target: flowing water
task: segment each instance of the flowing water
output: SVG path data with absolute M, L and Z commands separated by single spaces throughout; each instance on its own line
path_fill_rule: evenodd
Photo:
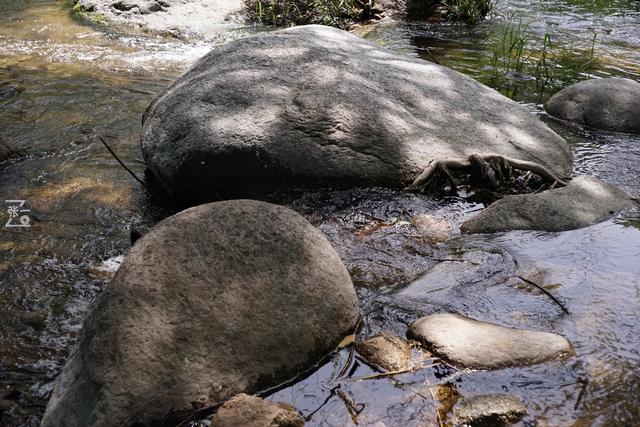
M 348 358 L 349 350 L 342 350 L 308 377 L 271 395 L 271 399 L 289 401 L 305 414 L 311 425 L 347 425 L 354 422 L 345 402 L 353 400 L 362 411 L 354 418 L 362 425 L 434 425 L 437 412 L 444 421 L 453 399 L 435 400 L 447 389 L 450 396 L 505 392 L 523 397 L 530 412 L 523 425 L 637 425 L 640 415 L 636 402 L 640 391 L 640 218 L 636 212 L 589 228 L 562 233 L 516 232 L 487 236 L 459 236 L 458 224 L 483 206 L 472 197 L 432 197 L 402 194 L 384 189 L 358 189 L 350 191 L 293 192 L 285 201 L 322 230 L 340 253 L 351 273 L 361 299 L 364 320 L 359 339 L 385 329 L 403 335 L 409 323 L 425 313 L 452 311 L 505 325 L 555 331 L 566 336 L 576 348 L 576 357 L 529 367 L 486 372 L 459 372 L 442 364 L 388 379 L 353 380 L 375 372 L 358 358 Z M 0 164 L 0 200 L 24 200 L 31 227 L 0 228 L 0 397 L 1 425 L 38 425 L 53 379 L 63 364 L 90 304 L 109 280 L 129 245 L 129 230 L 134 223 L 154 221 L 165 215 L 92 136 L 100 133 L 136 173 L 143 174 L 138 143 L 141 115 L 151 100 L 211 47 L 212 42 L 192 43 L 148 35 L 120 33 L 74 20 L 65 1 L 4 0 L 0 9 L 0 139 L 19 146 L 22 156 Z M 640 3 L 636 1 L 537 1 L 504 0 L 498 4 L 498 16 L 471 29 L 439 23 L 391 22 L 376 27 L 366 37 L 392 49 L 447 65 L 498 88 L 540 116 L 571 143 L 576 156 L 576 173 L 597 175 L 640 195 L 640 137 L 571 128 L 546 118 L 539 105 L 555 88 L 541 88 L 525 73 L 500 77 L 491 70 L 491 58 L 507 24 L 523 21 L 531 46 L 539 46 L 548 32 L 554 42 L 576 52 L 576 62 L 589 55 L 593 43 L 595 62 L 586 74 L 640 77 Z M 534 278 L 557 296 L 570 311 L 568 315 L 543 294 L 513 277 L 516 273 Z M 9 219 L 5 203 L 0 218 L 2 225 Z

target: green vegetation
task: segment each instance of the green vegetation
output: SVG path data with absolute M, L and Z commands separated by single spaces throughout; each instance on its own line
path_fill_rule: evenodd
M 563 45 L 554 43 L 550 35 L 545 33 L 541 46 L 536 46 L 529 37 L 524 34 L 526 28 L 520 21 L 517 25 L 511 24 L 506 26 L 499 42 L 493 47 L 493 54 L 490 62 L 494 77 L 512 80 L 535 80 L 538 90 L 561 88 L 569 84 L 589 78 L 592 67 L 595 61 L 595 43 L 597 35 L 593 36 L 591 48 L 588 53 L 576 51 L 571 44 L 568 48 Z
M 286 26 L 310 24 L 320 24 L 342 28 L 346 27 L 352 22 L 369 19 L 373 4 L 371 0 L 367 2 L 359 0 L 244 0 L 252 19 L 267 25 Z
M 94 24 L 101 25 L 106 25 L 107 21 L 106 17 L 101 14 L 97 13 L 89 13 L 94 12 L 93 9 L 89 9 L 76 0 L 70 0 L 68 3 L 71 8 L 71 11 L 74 18 L 81 20 L 88 21 Z
M 447 20 L 458 22 L 462 22 L 471 25 L 478 23 L 481 20 L 490 12 L 494 5 L 493 0 L 442 0 L 442 6 L 444 10 L 444 15 Z

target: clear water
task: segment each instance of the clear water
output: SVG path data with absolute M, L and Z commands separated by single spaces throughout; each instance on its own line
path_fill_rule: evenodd
M 396 377 L 358 381 L 348 379 L 374 372 L 356 357 L 342 379 L 336 378 L 348 360 L 348 349 L 339 352 L 308 377 L 271 395 L 271 399 L 288 401 L 309 417 L 309 425 L 348 425 L 353 421 L 340 394 L 366 405 L 357 417 L 358 424 L 434 425 L 438 409 L 447 421 L 446 408 L 431 396 L 439 384 L 452 384 L 462 396 L 503 391 L 522 396 L 530 411 L 524 423 L 531 425 L 635 425 L 640 416 L 636 403 L 640 388 L 640 216 L 636 213 L 592 227 L 564 233 L 515 232 L 491 236 L 459 236 L 458 224 L 482 206 L 462 197 L 440 198 L 402 194 L 382 189 L 291 193 L 285 203 L 303 213 L 327 235 L 351 272 L 361 300 L 365 320 L 360 338 L 385 329 L 403 335 L 409 323 L 423 314 L 451 311 L 506 325 L 556 331 L 570 338 L 576 349 L 576 357 L 560 362 L 489 372 L 457 372 L 441 365 Z M 0 13 L 0 139 L 18 144 L 26 156 L 0 164 L 0 199 L 25 199 L 33 224 L 29 229 L 0 229 L 0 386 L 10 409 L 0 419 L 5 425 L 38 425 L 53 379 L 64 362 L 90 304 L 112 275 L 119 256 L 127 253 L 130 225 L 166 216 L 91 136 L 102 134 L 135 172 L 143 174 L 138 143 L 141 115 L 151 100 L 212 45 L 144 35 L 120 34 L 73 20 L 64 1 L 4 0 Z M 391 23 L 376 28 L 367 37 L 392 49 L 448 65 L 508 93 L 551 124 L 574 146 L 577 173 L 594 174 L 640 195 L 640 137 L 572 129 L 546 118 L 539 106 L 546 96 L 527 81 L 494 81 L 488 68 L 491 50 L 506 23 L 525 17 L 530 38 L 541 40 L 545 32 L 584 53 L 590 49 L 594 30 L 597 34 L 595 74 L 640 77 L 640 4 L 635 1 L 557 1 L 531 2 L 507 0 L 499 4 L 499 16 L 472 29 L 429 23 Z M 537 278 L 569 308 L 568 316 L 544 295 L 512 278 L 518 268 L 536 271 Z M 418 224 L 425 214 L 445 231 L 432 236 Z M 0 220 L 7 220 L 4 204 Z

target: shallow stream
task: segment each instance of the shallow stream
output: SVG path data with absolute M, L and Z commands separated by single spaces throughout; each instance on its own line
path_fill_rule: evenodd
M 356 381 L 350 379 L 375 372 L 360 360 L 352 359 L 345 378 L 336 379 L 348 361 L 348 350 L 342 350 L 307 378 L 270 396 L 293 404 L 308 418 L 309 425 L 342 426 L 353 422 L 341 394 L 365 405 L 355 420 L 361 425 L 383 423 L 387 426 L 435 425 L 438 408 L 446 422 L 446 405 L 433 398 L 439 384 L 464 396 L 505 391 L 522 397 L 530 410 L 522 425 L 637 425 L 640 415 L 637 399 L 640 391 L 640 215 L 634 213 L 585 229 L 561 233 L 515 232 L 486 236 L 460 236 L 457 225 L 483 205 L 472 197 L 433 197 L 403 194 L 383 188 L 290 193 L 286 203 L 301 212 L 327 235 L 351 272 L 361 300 L 364 320 L 361 338 L 385 329 L 403 335 L 409 322 L 425 314 L 447 310 L 504 325 L 554 331 L 565 335 L 574 345 L 577 355 L 567 360 L 490 372 L 458 372 L 442 365 L 395 377 Z M 142 113 L 153 98 L 209 49 L 213 42 L 192 43 L 148 35 L 122 34 L 74 20 L 65 1 L 4 0 L 0 12 L 0 138 L 18 145 L 24 156 L 0 164 L 0 202 L 24 199 L 32 227 L 0 228 L 0 387 L 9 405 L 0 422 L 9 425 L 38 425 L 54 378 L 64 362 L 90 304 L 110 278 L 129 247 L 129 227 L 141 221 L 153 221 L 165 215 L 92 136 L 100 133 L 138 175 L 143 173 L 138 135 Z M 541 88 L 525 73 L 497 77 L 490 67 L 491 57 L 508 23 L 525 22 L 523 33 L 538 47 L 547 32 L 556 44 L 576 52 L 574 63 L 588 56 L 593 45 L 595 60 L 589 70 L 575 77 L 617 75 L 640 79 L 640 1 L 545 1 L 503 0 L 498 5 L 498 15 L 472 29 L 436 23 L 387 21 L 368 33 L 367 38 L 395 50 L 446 65 L 470 75 L 518 100 L 572 143 L 577 173 L 596 175 L 640 196 L 640 137 L 571 128 L 546 117 L 540 106 L 555 88 Z M 571 314 L 564 314 L 547 296 L 512 277 L 518 272 L 534 278 L 563 302 Z M 5 203 L 0 221 L 8 220 Z

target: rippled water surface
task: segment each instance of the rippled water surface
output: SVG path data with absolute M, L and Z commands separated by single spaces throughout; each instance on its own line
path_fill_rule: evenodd
M 522 397 L 529 408 L 526 425 L 637 425 L 640 413 L 636 402 L 640 389 L 640 217 L 636 212 L 586 229 L 560 233 L 517 232 L 486 236 L 459 236 L 458 225 L 483 206 L 466 197 L 433 197 L 404 194 L 383 189 L 359 189 L 348 191 L 293 192 L 285 201 L 325 232 L 349 268 L 361 298 L 364 320 L 359 339 L 386 329 L 403 336 L 409 323 L 427 313 L 451 311 L 510 326 L 553 331 L 566 335 L 576 348 L 576 356 L 564 361 L 491 372 L 459 372 L 442 364 L 392 378 L 354 380 L 374 372 L 363 361 L 343 349 L 309 377 L 270 396 L 294 404 L 313 425 L 348 425 L 354 422 L 392 426 L 433 425 L 439 412 L 441 420 L 451 421 L 446 402 L 437 399 L 442 389 L 462 396 L 505 391 Z M 38 425 L 53 379 L 61 367 L 88 308 L 113 273 L 119 259 L 129 248 L 129 231 L 133 224 L 153 221 L 166 215 L 117 164 L 93 136 L 100 133 L 138 175 L 143 173 L 138 143 L 141 116 L 149 101 L 210 48 L 212 43 L 191 43 L 147 35 L 123 34 L 73 20 L 64 1 L 4 0 L 0 16 L 0 138 L 18 146 L 23 156 L 0 164 L 0 199 L 25 199 L 33 225 L 22 229 L 0 229 L 0 383 L 4 409 L 0 425 Z M 548 94 L 526 80 L 496 80 L 488 68 L 494 46 L 508 22 L 527 21 L 526 32 L 532 40 L 542 41 L 545 32 L 578 52 L 588 52 L 596 32 L 594 76 L 619 75 L 640 79 L 640 3 L 636 1 L 536 1 L 502 0 L 496 17 L 472 29 L 441 24 L 390 22 L 379 26 L 366 37 L 390 48 L 428 60 L 436 60 L 497 87 L 546 120 L 573 145 L 577 173 L 597 175 L 640 196 L 640 137 L 570 128 L 545 116 L 539 106 Z M 568 315 L 542 293 L 513 277 L 525 273 L 556 295 L 570 311 Z M 349 398 L 363 410 L 353 419 L 347 408 Z M 2 224 L 8 219 L 3 204 Z

